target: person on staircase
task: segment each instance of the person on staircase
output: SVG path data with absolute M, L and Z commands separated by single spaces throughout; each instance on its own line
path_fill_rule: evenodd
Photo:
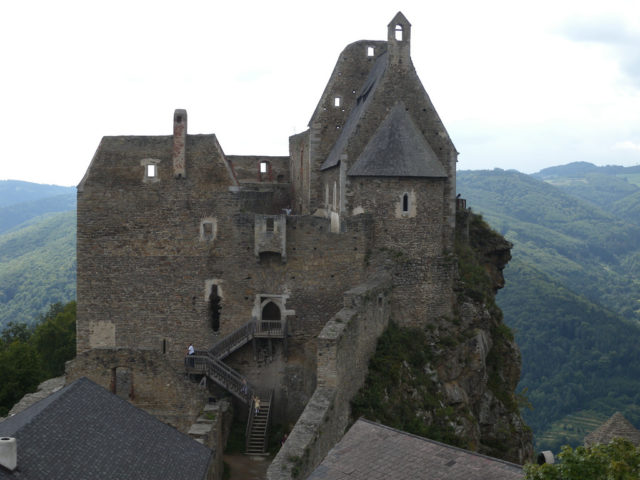
M 257 415 L 259 414 L 260 406 L 260 400 L 258 396 L 254 396 L 254 411 L 255 415 Z

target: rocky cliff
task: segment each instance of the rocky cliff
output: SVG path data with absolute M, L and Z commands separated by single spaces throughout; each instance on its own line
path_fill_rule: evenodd
M 477 215 L 466 210 L 458 213 L 456 247 L 449 259 L 457 265 L 457 276 L 454 287 L 455 301 L 453 318 L 430 318 L 424 328 L 404 328 L 392 324 L 379 341 L 375 356 L 371 361 L 365 386 L 352 402 L 354 419 L 360 415 L 400 429 L 517 463 L 532 459 L 532 434 L 521 418 L 515 389 L 520 375 L 520 355 L 512 333 L 502 320 L 502 313 L 495 303 L 495 294 L 504 284 L 502 270 L 510 258 L 511 244 L 493 230 Z

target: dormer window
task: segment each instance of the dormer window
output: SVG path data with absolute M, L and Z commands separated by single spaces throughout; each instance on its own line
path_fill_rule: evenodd
M 369 57 L 373 57 L 375 53 L 375 48 L 372 46 L 368 46 L 367 49 L 367 56 Z
M 403 28 L 401 24 L 397 24 L 395 27 L 395 37 L 396 41 L 403 41 Z

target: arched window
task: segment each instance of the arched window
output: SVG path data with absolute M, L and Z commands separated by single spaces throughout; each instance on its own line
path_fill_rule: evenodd
M 398 41 L 403 41 L 403 28 L 401 24 L 397 24 L 395 27 L 395 39 Z

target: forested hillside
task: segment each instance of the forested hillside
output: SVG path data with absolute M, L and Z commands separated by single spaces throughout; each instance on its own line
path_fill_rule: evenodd
M 635 173 L 621 167 L 608 174 L 593 166 L 585 174 L 580 164 L 541 171 L 537 178 L 513 171 L 466 171 L 458 173 L 458 190 L 472 209 L 483 214 L 489 223 L 514 243 L 513 259 L 505 270 L 506 287 L 498 296 L 498 302 L 504 312 L 505 322 L 513 328 L 523 356 L 523 370 L 520 388 L 527 388 L 533 410 L 524 413 L 541 447 L 554 447 L 566 440 L 576 443 L 584 436 L 580 428 L 565 421 L 568 415 L 584 412 L 605 416 L 619 409 L 636 425 L 640 425 L 639 391 L 640 351 L 636 345 L 640 337 L 640 278 L 640 229 L 632 214 L 640 210 L 640 188 L 633 183 Z M 552 428 L 556 431 L 559 423 L 568 430 L 555 438 L 546 435 Z M 617 208 L 622 203 L 627 209 Z
M 75 299 L 75 280 L 76 276 L 75 243 L 76 222 L 75 207 L 75 188 L 33 184 L 25 182 L 1 181 L 0 186 L 0 261 L 0 331 L 9 321 L 32 324 L 47 310 L 52 303 L 69 301 Z

